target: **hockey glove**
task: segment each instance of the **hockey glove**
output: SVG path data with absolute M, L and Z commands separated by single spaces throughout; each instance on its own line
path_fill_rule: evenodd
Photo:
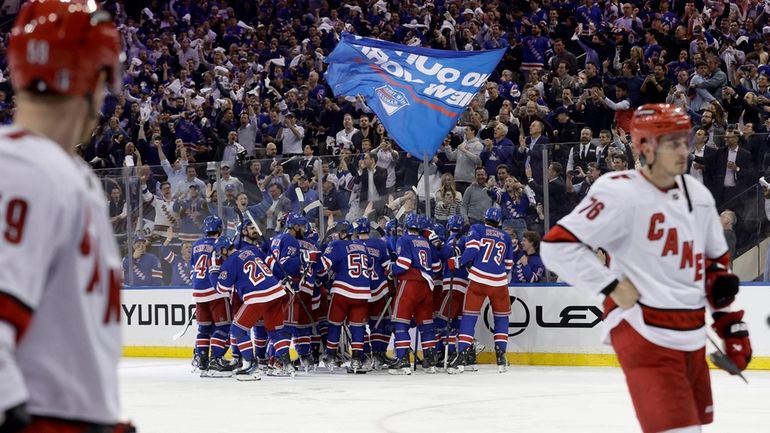
M 444 243 L 438 236 L 435 232 L 431 230 L 429 233 L 428 239 L 431 244 L 438 249 L 440 249 L 443 247 Z
M 302 250 L 301 258 L 303 263 L 306 264 L 311 264 L 315 263 L 318 259 L 320 254 L 320 252 L 315 250 Z
M 454 271 L 460 267 L 459 260 L 460 259 L 456 257 L 452 257 L 447 260 L 447 265 L 450 271 L 454 272 Z
M 220 256 L 215 252 L 212 252 L 211 257 L 211 264 L 209 267 L 209 273 L 216 273 L 220 271 L 221 263 L 222 265 L 222 260 Z
M 8 409 L 4 412 L 0 413 L 0 433 L 12 433 L 20 431 L 30 424 L 31 419 L 26 409 L 26 403 L 22 403 L 14 407 Z
M 707 260 L 705 276 L 706 278 L 705 287 L 707 298 L 711 306 L 715 309 L 725 308 L 733 302 L 739 290 L 739 278 L 719 262 Z
M 721 312 L 713 313 L 714 322 L 712 327 L 718 336 L 724 340 L 725 348 L 725 353 L 733 362 L 740 371 L 744 370 L 750 362 L 752 356 L 752 352 L 749 334 L 746 324 L 742 320 L 745 311 L 741 310 L 727 313 Z

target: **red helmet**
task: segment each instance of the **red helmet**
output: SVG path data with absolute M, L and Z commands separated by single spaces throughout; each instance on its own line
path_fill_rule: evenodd
M 114 91 L 118 89 L 120 77 L 120 60 L 122 56 L 120 36 L 108 13 L 96 6 L 95 0 L 32 0 L 23 5 L 13 27 L 7 53 L 12 83 L 15 89 L 23 89 L 36 92 L 78 96 L 95 92 L 98 74 L 104 69 L 108 74 L 108 83 Z
M 682 108 L 671 104 L 646 104 L 639 107 L 633 114 L 630 127 L 630 132 L 633 145 L 637 152 L 641 153 L 642 145 L 642 140 L 645 139 L 656 145 L 658 136 L 679 132 L 686 132 L 690 130 L 691 126 L 691 118 Z

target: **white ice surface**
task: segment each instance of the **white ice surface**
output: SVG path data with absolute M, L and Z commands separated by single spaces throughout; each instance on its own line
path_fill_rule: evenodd
M 628 396 L 622 372 L 613 368 L 511 366 L 507 374 L 499 374 L 494 366 L 482 365 L 480 372 L 451 376 L 445 374 L 427 375 L 420 371 L 412 376 L 391 376 L 383 372 L 360 375 L 317 373 L 289 378 L 264 377 L 259 382 L 238 382 L 233 379 L 202 379 L 191 373 L 189 361 L 174 359 L 124 359 L 120 367 L 122 404 L 125 416 L 136 424 L 140 433 L 212 433 L 271 432 L 334 433 L 338 432 L 433 433 L 515 432 L 520 433 L 604 432 L 623 433 L 640 431 Z M 715 422 L 703 428 L 703 433 L 770 433 L 770 371 L 748 371 L 749 386 L 723 372 L 711 370 L 715 407 Z

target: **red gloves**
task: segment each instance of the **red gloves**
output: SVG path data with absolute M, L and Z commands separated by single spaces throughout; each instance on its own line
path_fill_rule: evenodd
M 742 320 L 745 311 L 741 310 L 727 313 L 721 312 L 713 313 L 714 323 L 712 327 L 717 334 L 724 340 L 725 346 L 725 353 L 733 362 L 740 371 L 744 370 L 750 362 L 752 355 L 752 351 L 747 326 Z

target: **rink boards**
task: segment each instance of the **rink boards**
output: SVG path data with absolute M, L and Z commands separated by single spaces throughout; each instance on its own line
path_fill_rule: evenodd
M 564 285 L 549 285 L 523 285 L 510 289 L 512 311 L 509 321 L 508 359 L 512 364 L 531 365 L 614 366 L 617 362 L 611 347 L 599 343 L 602 313 L 600 300 L 579 289 Z M 195 321 L 183 337 L 173 342 L 172 337 L 183 329 L 193 315 L 195 309 L 191 299 L 191 289 L 187 287 L 129 287 L 122 291 L 122 311 L 124 356 L 190 358 L 196 331 Z M 735 306 L 746 311 L 745 320 L 750 330 L 754 357 L 750 369 L 770 369 L 770 284 L 744 283 Z M 484 317 L 477 323 L 476 338 L 487 348 L 479 356 L 480 362 L 493 362 L 494 356 L 491 330 L 492 316 L 487 304 L 484 310 Z M 715 350 L 709 345 L 707 352 Z

